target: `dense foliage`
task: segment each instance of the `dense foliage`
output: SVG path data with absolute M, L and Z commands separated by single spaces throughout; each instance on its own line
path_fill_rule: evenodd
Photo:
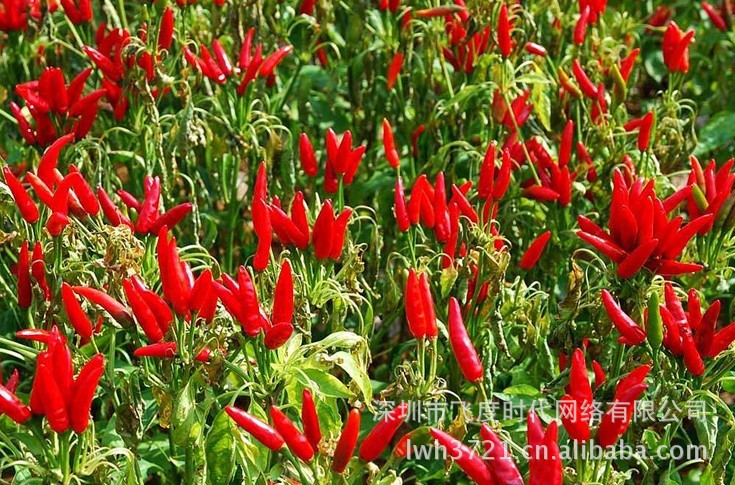
M 735 370 L 733 286 L 735 97 L 732 4 L 604 0 L 554 1 L 422 0 L 159 0 L 153 3 L 100 0 L 1 0 L 0 5 L 0 166 L 0 474 L 9 483 L 387 483 L 443 481 L 509 484 L 616 483 L 731 483 L 735 478 Z

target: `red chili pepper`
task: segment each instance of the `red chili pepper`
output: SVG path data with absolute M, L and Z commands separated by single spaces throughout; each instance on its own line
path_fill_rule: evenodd
M 170 308 L 160 296 L 148 289 L 142 280 L 138 275 L 133 275 L 131 280 L 137 292 L 143 299 L 145 303 L 152 312 L 159 327 L 164 334 L 166 333 L 173 319 L 173 314 Z
M 165 226 L 172 229 L 175 226 L 189 214 L 193 208 L 193 204 L 186 202 L 187 203 L 182 203 L 171 208 L 155 219 L 148 232 L 156 234 Z
M 131 279 L 123 280 L 123 288 L 127 299 L 139 324 L 149 341 L 154 343 L 159 342 L 163 339 L 163 333 L 154 314 L 133 283 Z
M 397 80 L 401 70 L 404 60 L 405 56 L 400 52 L 396 52 L 393 57 L 391 62 L 388 68 L 386 79 L 387 79 L 387 86 L 388 90 L 392 90 Z
M 658 239 L 651 239 L 639 246 L 626 257 L 623 261 L 619 263 L 617 270 L 617 275 L 621 278 L 626 279 L 631 277 L 638 273 L 645 263 L 649 258 L 658 244 Z
M 497 34 L 498 45 L 502 56 L 506 58 L 511 54 L 513 43 L 511 37 L 511 32 L 513 28 L 512 22 L 509 19 L 507 4 L 503 3 L 500 8 L 498 23 Z
M 5 166 L 3 169 L 6 183 L 12 194 L 14 200 L 24 220 L 31 224 L 37 222 L 40 216 L 40 213 L 36 205 L 18 179 L 14 176 L 9 167 Z
M 579 84 L 581 89 L 585 96 L 591 99 L 598 99 L 598 90 L 587 75 L 583 69 L 578 59 L 574 59 L 572 67 L 572 71 L 575 78 Z
M 16 338 L 26 339 L 43 343 L 48 344 L 50 337 L 50 333 L 48 330 L 36 329 L 23 329 L 16 332 Z
M 491 485 L 495 483 L 493 476 L 483 460 L 483 458 L 475 453 L 472 449 L 450 435 L 436 428 L 431 428 L 430 433 L 433 438 L 439 442 L 439 444 L 446 448 L 448 456 L 473 480 L 480 485 Z
M 161 191 L 161 185 L 159 177 L 152 178 L 147 175 L 144 187 L 144 200 L 138 212 L 138 217 L 136 221 L 136 231 L 144 234 L 149 233 L 154 222 L 158 216 Z
M 134 356 L 139 357 L 164 358 L 175 358 L 178 348 L 177 344 L 174 342 L 158 342 L 135 349 Z
M 214 39 L 212 42 L 212 49 L 214 53 L 217 63 L 220 69 L 227 77 L 231 76 L 234 70 L 233 66 L 227 54 L 218 39 Z
M 352 409 L 349 414 L 335 449 L 332 464 L 333 471 L 339 474 L 343 473 L 347 466 L 354 452 L 358 439 L 360 428 L 361 415 L 359 409 Z
M 331 254 L 332 238 L 334 230 L 334 213 L 331 200 L 327 199 L 324 203 L 316 220 L 313 228 L 312 243 L 314 247 L 315 256 L 320 260 L 328 258 Z
M 100 70 L 107 77 L 113 81 L 119 81 L 122 76 L 122 70 L 116 66 L 109 58 L 93 47 L 87 46 L 83 46 L 82 49 L 92 61 Z
M 190 311 L 197 312 L 197 317 L 209 322 L 213 319 L 216 311 L 217 301 L 218 297 L 213 285 L 213 277 L 210 269 L 206 268 L 198 277 L 192 289 L 191 298 L 189 304 Z
M 271 319 L 274 324 L 278 324 L 284 322 L 291 323 L 293 318 L 294 306 L 294 285 L 292 272 L 290 262 L 284 259 L 276 285 L 274 293 L 272 315 Z
M 467 380 L 474 383 L 482 380 L 484 372 L 483 365 L 469 336 L 462 318 L 460 305 L 456 298 L 451 297 L 449 304 L 448 330 L 450 343 L 454 354 L 462 373 Z
M 383 134 L 383 140 L 384 150 L 389 163 L 396 170 L 400 165 L 400 157 L 398 152 L 396 149 L 393 131 L 389 121 L 384 118 L 382 122 Z
M 547 51 L 545 47 L 539 44 L 531 42 L 528 42 L 525 47 L 525 48 L 528 53 L 542 57 L 544 57 L 547 55 Z
M 72 288 L 76 294 L 82 296 L 106 310 L 117 322 L 124 326 L 130 326 L 133 322 L 133 317 L 126 307 L 104 292 L 93 288 L 78 286 Z
M 255 28 L 251 27 L 246 34 L 243 40 L 240 51 L 238 65 L 242 71 L 247 69 L 251 62 L 252 46 L 252 42 L 255 32 Z
M 580 16 L 575 25 L 573 36 L 573 40 L 575 44 L 580 45 L 584 44 L 585 38 L 586 38 L 587 26 L 590 20 L 590 9 L 589 5 L 582 8 L 580 4 L 581 11 Z
M 338 260 L 340 257 L 343 249 L 347 224 L 348 224 L 353 210 L 347 206 L 336 218 L 334 221 L 332 232 L 333 230 L 329 257 L 334 260 Z
M 270 414 L 273 425 L 277 432 L 283 439 L 291 452 L 303 461 L 308 462 L 314 457 L 314 450 L 305 435 L 299 431 L 291 420 L 281 411 L 274 406 L 270 406 Z
M 32 145 L 36 143 L 36 135 L 34 131 L 29 122 L 23 114 L 21 109 L 15 102 L 11 102 L 10 105 L 12 114 L 18 123 L 21 134 L 28 145 Z
M 454 4 L 441 5 L 441 6 L 418 10 L 413 13 L 419 18 L 430 18 L 450 16 L 456 13 L 464 11 L 466 7 L 464 5 Z
M 715 357 L 728 348 L 733 341 L 735 341 L 735 321 L 714 334 L 710 345 L 707 354 L 708 357 Z
M 293 51 L 293 46 L 287 45 L 279 48 L 267 57 L 263 62 L 258 72 L 258 75 L 263 78 L 273 75 L 275 69 L 281 61 Z
M 158 233 L 157 253 L 164 295 L 171 302 L 176 313 L 182 316 L 186 315 L 188 311 L 188 302 L 191 292 L 191 288 L 179 257 L 175 238 L 168 239 L 168 228 L 164 226 Z
M 645 390 L 649 386 L 641 383 L 625 389 L 620 392 L 616 391 L 616 395 L 611 408 L 603 415 L 597 434 L 597 441 L 600 446 L 605 447 L 614 445 L 620 437 L 624 434 L 628 427 L 633 414 L 633 408 L 635 402 Z M 620 390 L 620 383 L 617 388 Z
M 270 350 L 276 349 L 286 343 L 293 333 L 294 327 L 291 322 L 281 322 L 269 327 L 265 328 L 265 332 L 264 345 Z
M 706 2 L 701 2 L 701 6 L 702 8 L 708 16 L 713 25 L 719 30 L 725 32 L 727 31 L 727 24 L 725 20 L 719 12 L 713 6 Z
M 226 406 L 225 411 L 238 425 L 250 434 L 265 446 L 274 452 L 280 450 L 284 444 L 284 440 L 278 432 L 272 427 L 243 410 L 233 406 Z
M 91 338 L 93 331 L 92 323 L 82 309 L 80 304 L 75 297 L 74 292 L 71 286 L 64 282 L 61 289 L 63 304 L 70 322 L 76 331 L 83 339 L 87 339 Z
M 258 271 L 263 271 L 267 266 L 270 259 L 270 254 L 272 239 L 272 226 L 269 212 L 264 200 L 260 198 L 253 199 L 253 226 L 258 237 L 258 242 L 253 262 L 253 267 Z
M 39 359 L 36 372 L 41 375 L 41 382 L 43 382 L 43 388 L 38 390 L 41 392 L 40 398 L 43 402 L 42 406 L 43 412 L 47 419 L 52 430 L 58 433 L 64 432 L 68 429 L 70 424 L 67 409 L 67 402 L 58 385 L 52 369 L 50 359 Z M 50 356 L 50 351 L 46 354 Z
M 427 333 L 427 319 L 426 308 L 424 305 L 419 278 L 415 270 L 411 267 L 406 283 L 405 294 L 404 303 L 405 301 L 406 318 L 410 331 L 414 338 L 420 339 L 425 337 Z
M 7 415 L 12 420 L 19 424 L 26 422 L 31 416 L 31 411 L 29 407 L 23 404 L 17 396 L 4 385 L 0 384 L 0 413 Z
M 424 308 L 425 322 L 425 336 L 429 338 L 436 338 L 438 335 L 438 328 L 433 298 L 429 281 L 426 273 L 421 273 L 419 280 L 421 302 Z
M 73 405 L 70 405 L 70 417 L 72 429 L 79 434 L 83 433 L 88 426 L 92 401 L 100 378 L 104 371 L 104 356 L 96 353 L 82 369 L 74 382 L 72 387 Z
M 618 305 L 613 298 L 609 291 L 603 289 L 601 293 L 603 303 L 607 313 L 612 322 L 621 334 L 630 345 L 638 345 L 644 342 L 646 338 L 645 331 L 632 320 Z
M 302 133 L 299 140 L 300 158 L 303 170 L 309 177 L 315 177 L 318 173 L 318 165 L 315 156 L 313 147 L 307 133 Z
M 372 462 L 380 456 L 387 446 L 405 419 L 408 414 L 408 404 L 403 402 L 386 414 L 384 418 L 376 424 L 370 432 L 364 439 L 361 444 L 358 452 L 360 459 L 366 462 Z
M 662 43 L 662 47 L 664 62 L 670 72 L 678 72 L 687 73 L 689 69 L 689 45 L 694 39 L 695 30 L 690 30 L 685 34 L 673 20 L 668 25 L 663 37 Z
M 315 452 L 317 452 L 322 438 L 318 415 L 312 394 L 308 389 L 304 389 L 302 393 L 302 418 L 304 433 Z
M 404 188 L 401 177 L 397 176 L 396 185 L 394 191 L 394 213 L 399 231 L 403 232 L 407 232 L 411 226 L 411 222 L 406 204 Z
M 482 458 L 489 462 L 488 466 L 496 482 L 508 485 L 524 485 L 523 478 L 521 474 L 508 451 L 507 446 L 487 424 L 483 423 L 481 427 L 480 433 L 486 453 Z
M 164 11 L 161 18 L 158 35 L 157 44 L 159 50 L 169 50 L 173 39 L 174 29 L 174 13 L 169 5 Z
M 525 270 L 530 270 L 535 266 L 544 250 L 551 236 L 551 231 L 546 231 L 534 239 L 524 254 L 520 263 L 520 267 Z
M 261 321 L 260 311 L 260 307 L 256 290 L 251 277 L 245 266 L 240 266 L 238 273 L 239 295 L 243 315 L 240 321 L 247 335 L 253 337 L 258 334 L 263 325 Z
M 581 349 L 575 349 L 572 359 L 570 370 L 570 379 L 567 388 L 568 394 L 563 397 L 562 401 L 573 404 L 574 408 L 571 415 L 563 414 L 561 418 L 564 426 L 572 439 L 579 442 L 586 442 L 590 437 L 590 423 L 592 416 L 591 412 L 593 400 L 592 391 L 588 376 L 584 355 Z

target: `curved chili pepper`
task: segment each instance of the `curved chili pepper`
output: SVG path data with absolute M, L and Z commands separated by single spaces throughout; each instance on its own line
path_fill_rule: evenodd
M 488 466 L 496 482 L 508 485 L 524 485 L 523 478 L 521 474 L 508 451 L 507 446 L 487 424 L 483 423 L 481 427 L 480 434 L 485 448 L 487 452 L 482 458 L 489 461 Z
M 156 218 L 150 227 L 149 232 L 157 234 L 163 226 L 170 228 L 175 226 L 189 214 L 193 208 L 193 204 L 186 202 L 175 206 L 165 212 Z
M 287 57 L 294 49 L 292 45 L 286 45 L 279 48 L 267 57 L 263 62 L 258 72 L 258 75 L 263 78 L 273 75 L 275 69 L 285 57 Z
M 278 451 L 284 446 L 284 440 L 278 432 L 272 427 L 243 410 L 233 406 L 226 406 L 225 411 L 237 424 L 264 445 L 272 451 Z
M 67 215 L 59 212 L 54 212 L 49 218 L 45 226 L 49 233 L 52 237 L 56 237 L 60 235 L 64 228 L 68 225 L 70 221 Z
M 484 372 L 483 365 L 471 340 L 468 334 L 462 318 L 460 305 L 456 298 L 451 297 L 449 304 L 448 330 L 450 343 L 454 354 L 462 373 L 467 380 L 474 383 L 482 380 Z
M 83 433 L 88 426 L 92 401 L 100 378 L 104 371 L 104 356 L 96 353 L 82 369 L 73 384 L 71 393 L 73 399 L 73 403 L 70 407 L 70 420 L 73 431 L 79 434 Z
M 299 431 L 291 420 L 281 411 L 274 406 L 271 406 L 269 411 L 274 428 L 283 439 L 288 447 L 297 457 L 306 462 L 310 461 L 314 455 L 314 449 L 304 434 Z
M 603 304 L 610 319 L 617 329 L 630 345 L 640 345 L 646 338 L 646 334 L 618 305 L 613 298 L 609 291 L 603 289 L 601 293 Z
M 26 422 L 31 416 L 31 411 L 29 407 L 23 404 L 15 394 L 5 386 L 0 383 L 0 413 L 7 415 L 12 420 L 19 424 Z
M 353 408 L 348 415 L 346 422 L 336 446 L 332 463 L 332 467 L 333 471 L 339 474 L 343 473 L 347 466 L 355 450 L 359 434 L 360 428 L 361 415 L 359 410 Z
M 311 393 L 308 389 L 304 389 L 302 393 L 302 419 L 305 437 L 306 436 L 315 452 L 318 451 L 322 436 L 317 412 L 313 397 Z
M 612 406 L 603 416 L 597 434 L 597 441 L 600 446 L 605 447 L 614 445 L 627 429 L 632 418 L 634 402 L 638 399 L 648 386 L 645 384 L 637 384 L 624 390 L 619 396 L 617 394 Z M 617 407 L 616 411 L 612 410 Z
M 366 462 L 372 462 L 380 456 L 387 446 L 405 419 L 408 413 L 408 404 L 404 402 L 385 415 L 383 419 L 375 425 L 368 435 L 364 439 L 361 444 L 358 452 L 360 459 Z
M 578 59 L 574 59 L 572 67 L 572 71 L 575 78 L 579 84 L 581 89 L 585 96 L 591 99 L 597 99 L 598 95 L 598 90 L 587 75 L 583 69 Z
M 64 282 L 61 289 L 62 300 L 68 317 L 71 324 L 79 335 L 84 339 L 90 339 L 93 333 L 93 327 L 91 322 L 88 317 L 84 312 L 80 304 L 76 298 L 73 290 L 71 286 Z
M 37 222 L 40 217 L 40 213 L 36 205 L 18 179 L 13 174 L 7 166 L 3 167 L 6 184 L 10 190 L 14 200 L 24 220 L 31 224 Z
M 82 49 L 92 61 L 100 70 L 107 77 L 113 81 L 118 81 L 122 76 L 122 70 L 116 66 L 109 58 L 93 47 L 87 46 L 83 46 Z
M 212 42 L 212 49 L 214 53 L 217 64 L 222 72 L 228 77 L 231 76 L 234 70 L 233 66 L 227 54 L 218 39 L 214 39 Z
M 286 343 L 293 333 L 294 327 L 291 322 L 281 322 L 268 327 L 263 327 L 265 332 L 264 344 L 268 350 L 273 350 L 281 346 Z
M 126 307 L 104 292 L 93 288 L 79 286 L 71 287 L 76 294 L 84 297 L 93 303 L 97 304 L 105 310 L 118 322 L 123 326 L 127 326 L 133 324 L 133 317 Z
M 573 40 L 575 44 L 580 45 L 584 44 L 585 39 L 590 16 L 590 9 L 589 4 L 582 9 L 580 16 L 575 25 L 573 35 Z
M 27 144 L 32 145 L 36 143 L 36 135 L 32 127 L 26 118 L 23 114 L 21 109 L 15 102 L 11 102 L 10 105 L 12 113 L 18 124 L 21 134 L 23 138 Z
M 431 436 L 447 449 L 447 455 L 473 480 L 480 485 L 491 485 L 495 483 L 492 475 L 482 458 L 478 455 L 469 447 L 450 435 L 436 428 L 431 428 L 430 431 Z
M 134 356 L 139 357 L 164 358 L 174 358 L 178 350 L 178 345 L 174 342 L 158 342 L 135 349 Z
M 38 329 L 23 329 L 16 332 L 16 338 L 26 339 L 47 344 L 48 344 L 50 337 L 50 333 L 48 330 Z

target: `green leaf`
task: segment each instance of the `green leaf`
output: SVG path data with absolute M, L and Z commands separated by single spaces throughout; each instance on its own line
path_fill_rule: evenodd
M 174 443 L 179 446 L 186 447 L 193 443 L 198 436 L 201 430 L 201 425 L 196 414 L 196 408 L 195 391 L 192 385 L 194 379 L 190 379 L 184 387 L 179 392 L 175 399 L 171 427 L 172 438 Z
M 215 418 L 208 432 L 205 444 L 205 451 L 207 471 L 207 476 L 210 483 L 229 483 L 234 471 L 236 446 L 235 435 L 236 431 L 234 423 L 224 411 L 221 411 Z
M 361 368 L 353 355 L 343 351 L 338 351 L 328 359 L 333 362 L 347 373 L 357 385 L 361 392 L 365 403 L 370 403 L 372 399 L 372 388 L 370 379 L 365 369 Z
M 700 156 L 719 148 L 735 139 L 735 112 L 724 111 L 719 113 L 711 118 L 705 127 L 700 131 L 698 143 L 694 150 L 694 155 Z
M 546 90 L 546 86 L 543 84 L 534 84 L 532 91 L 531 98 L 533 103 L 533 107 L 539 121 L 547 131 L 551 131 L 551 103 Z
M 296 369 L 296 379 L 304 386 L 310 388 L 318 388 L 321 394 L 331 397 L 340 398 L 353 398 L 354 394 L 337 378 L 319 369 L 308 368 L 306 369 Z

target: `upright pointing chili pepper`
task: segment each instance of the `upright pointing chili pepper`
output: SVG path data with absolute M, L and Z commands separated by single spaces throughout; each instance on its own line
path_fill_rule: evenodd
M 281 411 L 275 407 L 271 405 L 270 410 L 271 419 L 276 430 L 283 438 L 288 447 L 297 457 L 306 462 L 310 461 L 314 455 L 314 450 L 305 435 L 299 431 L 291 420 Z
M 387 77 L 387 86 L 388 90 L 392 90 L 399 75 L 404 61 L 404 56 L 401 52 L 396 52 L 393 57 L 388 69 L 386 79 Z
M 402 180 L 400 176 L 398 176 L 396 182 L 394 193 L 394 212 L 398 228 L 402 232 L 407 232 L 411 225 L 405 198 L 405 194 Z
M 72 386 L 73 403 L 70 404 L 70 419 L 72 428 L 76 433 L 80 434 L 85 431 L 88 426 L 91 406 L 99 380 L 104 371 L 104 356 L 101 354 L 96 354 L 82 369 Z
M 302 133 L 299 138 L 300 158 L 303 170 L 309 177 L 315 177 L 318 173 L 318 168 L 313 147 L 307 133 Z
M 361 415 L 359 409 L 352 409 L 349 414 L 345 425 L 336 446 L 332 463 L 332 470 L 340 474 L 344 472 L 354 452 L 358 439 L 360 428 Z
M 272 427 L 243 410 L 233 406 L 225 406 L 226 413 L 242 428 L 254 437 L 265 446 L 274 452 L 280 450 L 284 444 L 284 440 L 278 432 Z
M 482 380 L 484 372 L 483 365 L 469 336 L 462 318 L 460 305 L 456 298 L 451 297 L 449 304 L 449 321 L 448 326 L 449 338 L 452 349 L 461 371 L 465 378 L 469 381 L 474 383 Z
M 431 428 L 430 431 L 431 436 L 447 449 L 447 453 L 467 475 L 479 485 L 491 485 L 495 483 L 492 475 L 482 458 L 478 455 L 469 447 L 450 435 L 436 428 Z
M 504 2 L 500 8 L 497 31 L 498 45 L 502 56 L 506 58 L 511 54 L 513 43 L 511 37 L 511 33 L 513 26 L 509 19 L 508 8 Z
M 400 157 L 395 145 L 395 143 L 393 131 L 389 121 L 384 118 L 382 122 L 383 134 L 383 140 L 384 150 L 389 163 L 396 170 L 400 165 Z
M 387 446 L 405 419 L 408 413 L 408 404 L 403 402 L 388 413 L 381 421 L 376 424 L 368 435 L 364 439 L 360 446 L 359 453 L 360 459 L 366 462 L 372 462 L 380 456 Z

